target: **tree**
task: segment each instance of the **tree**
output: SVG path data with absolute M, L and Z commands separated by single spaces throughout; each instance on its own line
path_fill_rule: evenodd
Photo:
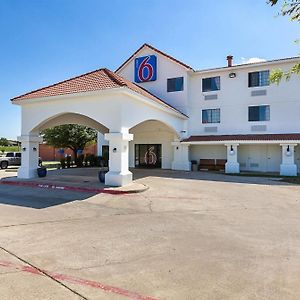
M 45 142 L 48 144 L 53 146 L 57 148 L 69 148 L 73 151 L 74 155 L 75 161 L 77 160 L 77 154 L 78 150 L 83 150 L 88 143 L 96 140 L 97 136 L 96 130 L 89 128 L 85 126 L 74 124 L 69 124 L 65 125 L 62 125 L 47 129 L 43 130 L 41 133 Z
M 284 0 L 281 7 L 281 11 L 280 11 L 279 15 L 286 16 L 290 16 L 291 21 L 296 21 L 300 22 L 300 0 Z M 279 84 L 283 77 L 287 80 L 289 80 L 292 74 L 300 74 L 300 62 L 294 65 L 291 69 L 287 71 L 283 71 L 282 69 L 277 69 L 272 71 L 270 76 L 270 80 L 271 82 Z M 271 6 L 277 5 L 279 1 L 277 0 L 269 0 L 268 4 L 271 4 Z M 295 42 L 299 42 L 299 39 L 298 41 Z
M 1 139 L 0 137 L 0 146 L 8 146 L 9 145 L 9 141 L 7 139 L 2 137 Z

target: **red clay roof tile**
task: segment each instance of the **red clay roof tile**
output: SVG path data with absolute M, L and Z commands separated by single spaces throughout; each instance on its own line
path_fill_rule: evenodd
M 164 101 L 136 84 L 129 81 L 115 73 L 105 68 L 103 68 L 68 79 L 30 92 L 10 99 L 13 101 L 18 100 L 22 100 L 38 98 L 44 98 L 54 96 L 58 96 L 70 94 L 82 93 L 86 92 L 110 89 L 125 87 L 160 104 L 173 110 L 185 116 L 184 114 L 175 108 Z
M 115 72 L 117 72 L 131 60 L 142 48 L 147 47 L 158 53 L 179 64 L 186 68 L 187 69 L 192 70 L 194 69 L 190 66 L 182 62 L 158 49 L 149 44 L 145 43 L 138 49 L 119 67 L 118 68 Z

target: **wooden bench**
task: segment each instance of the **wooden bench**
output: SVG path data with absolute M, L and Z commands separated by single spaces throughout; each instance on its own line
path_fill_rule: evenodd
M 226 159 L 200 159 L 198 168 L 199 172 L 201 170 L 217 170 L 215 171 L 225 170 L 225 165 L 227 161 Z
M 221 170 L 225 170 L 225 165 L 227 161 L 226 159 L 216 159 L 215 170 L 219 171 Z
M 199 167 L 198 170 L 215 170 L 215 159 L 200 159 L 199 163 Z

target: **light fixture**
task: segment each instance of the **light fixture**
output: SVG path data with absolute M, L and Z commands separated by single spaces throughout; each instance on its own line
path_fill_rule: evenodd
M 36 152 L 37 150 L 37 148 L 35 147 L 33 147 L 33 151 Z
M 287 148 L 286 153 L 287 156 L 291 156 L 291 154 L 292 154 L 290 150 L 290 146 L 288 144 Z
M 230 155 L 234 155 L 235 153 L 235 152 L 232 145 L 231 144 L 230 151 Z
M 229 74 L 229 78 L 235 78 L 236 77 L 236 73 L 233 72 Z
M 113 152 L 116 153 L 117 152 L 117 148 L 113 148 Z
M 24 148 L 23 146 L 22 151 L 25 152 L 26 150 L 25 146 Z
M 176 149 L 177 150 L 180 148 L 177 146 Z

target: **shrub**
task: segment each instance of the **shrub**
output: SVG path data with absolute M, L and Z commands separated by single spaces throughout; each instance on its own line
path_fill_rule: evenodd
M 65 158 L 61 158 L 60 160 L 61 168 L 64 169 L 65 169 L 66 165 L 66 161 Z
M 67 168 L 70 168 L 71 164 L 71 159 L 72 159 L 71 155 L 68 155 L 66 158 L 66 162 Z

